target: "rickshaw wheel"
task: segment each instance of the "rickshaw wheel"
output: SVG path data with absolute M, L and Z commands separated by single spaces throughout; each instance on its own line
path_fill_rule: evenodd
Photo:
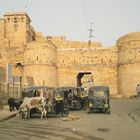
M 106 113 L 108 114 L 112 113 L 110 111 L 110 109 L 107 109 Z
M 112 112 L 108 111 L 108 115 L 109 114 Z
M 87 109 L 87 113 L 90 114 L 91 112 L 91 111 L 88 107 Z

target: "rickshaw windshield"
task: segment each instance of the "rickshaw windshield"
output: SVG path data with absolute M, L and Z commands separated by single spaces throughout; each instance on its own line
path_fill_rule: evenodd
M 104 91 L 91 91 L 93 92 L 89 92 L 89 97 L 90 99 L 97 98 L 108 98 L 108 94 Z
M 55 93 L 55 99 L 58 100 L 63 100 L 64 98 L 64 93 L 62 91 L 56 90 Z

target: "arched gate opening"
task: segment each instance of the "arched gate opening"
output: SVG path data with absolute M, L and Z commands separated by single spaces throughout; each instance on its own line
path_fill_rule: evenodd
M 77 80 L 77 86 L 80 87 L 81 87 L 85 84 L 91 84 L 89 83 L 94 81 L 93 80 L 92 73 L 90 72 L 82 72 L 78 73 L 78 74 L 76 78 Z

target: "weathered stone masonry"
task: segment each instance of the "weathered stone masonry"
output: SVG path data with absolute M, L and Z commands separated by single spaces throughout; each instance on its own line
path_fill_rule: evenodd
M 105 85 L 110 86 L 111 96 L 123 95 L 121 96 L 129 97 L 136 94 L 135 92 L 135 88 L 138 83 L 140 83 L 140 32 L 131 33 L 120 38 L 114 46 L 110 47 L 102 47 L 101 43 L 97 42 L 91 42 L 90 48 L 86 42 L 72 41 L 66 40 L 66 38 L 62 36 L 54 37 L 51 36 L 45 37 L 40 33 L 35 31 L 30 24 L 31 20 L 28 15 L 24 12 L 18 12 L 14 13 L 5 13 L 4 18 L 0 18 L 0 68 L 4 68 L 7 69 L 7 64 L 12 64 L 12 76 L 20 76 L 22 80 L 22 87 L 32 85 L 44 85 L 56 87 L 59 86 L 77 86 L 79 79 L 83 86 L 87 86 L 85 80 L 88 84 L 89 77 L 92 76 L 94 80 L 94 85 Z M 0 78 L 0 82 L 8 82 L 8 75 L 7 70 L 4 78 Z M 0 75 L 4 76 L 1 71 Z

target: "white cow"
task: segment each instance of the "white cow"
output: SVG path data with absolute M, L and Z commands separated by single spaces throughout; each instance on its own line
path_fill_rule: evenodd
M 40 111 L 41 111 L 41 119 L 42 119 L 44 115 L 46 118 L 47 112 L 45 107 L 46 103 L 46 99 L 43 97 L 33 97 L 31 98 L 25 97 L 22 104 L 21 104 L 19 109 L 20 113 L 21 115 L 22 113 L 22 115 L 25 119 L 30 118 L 30 113 L 31 109 L 36 108 Z

